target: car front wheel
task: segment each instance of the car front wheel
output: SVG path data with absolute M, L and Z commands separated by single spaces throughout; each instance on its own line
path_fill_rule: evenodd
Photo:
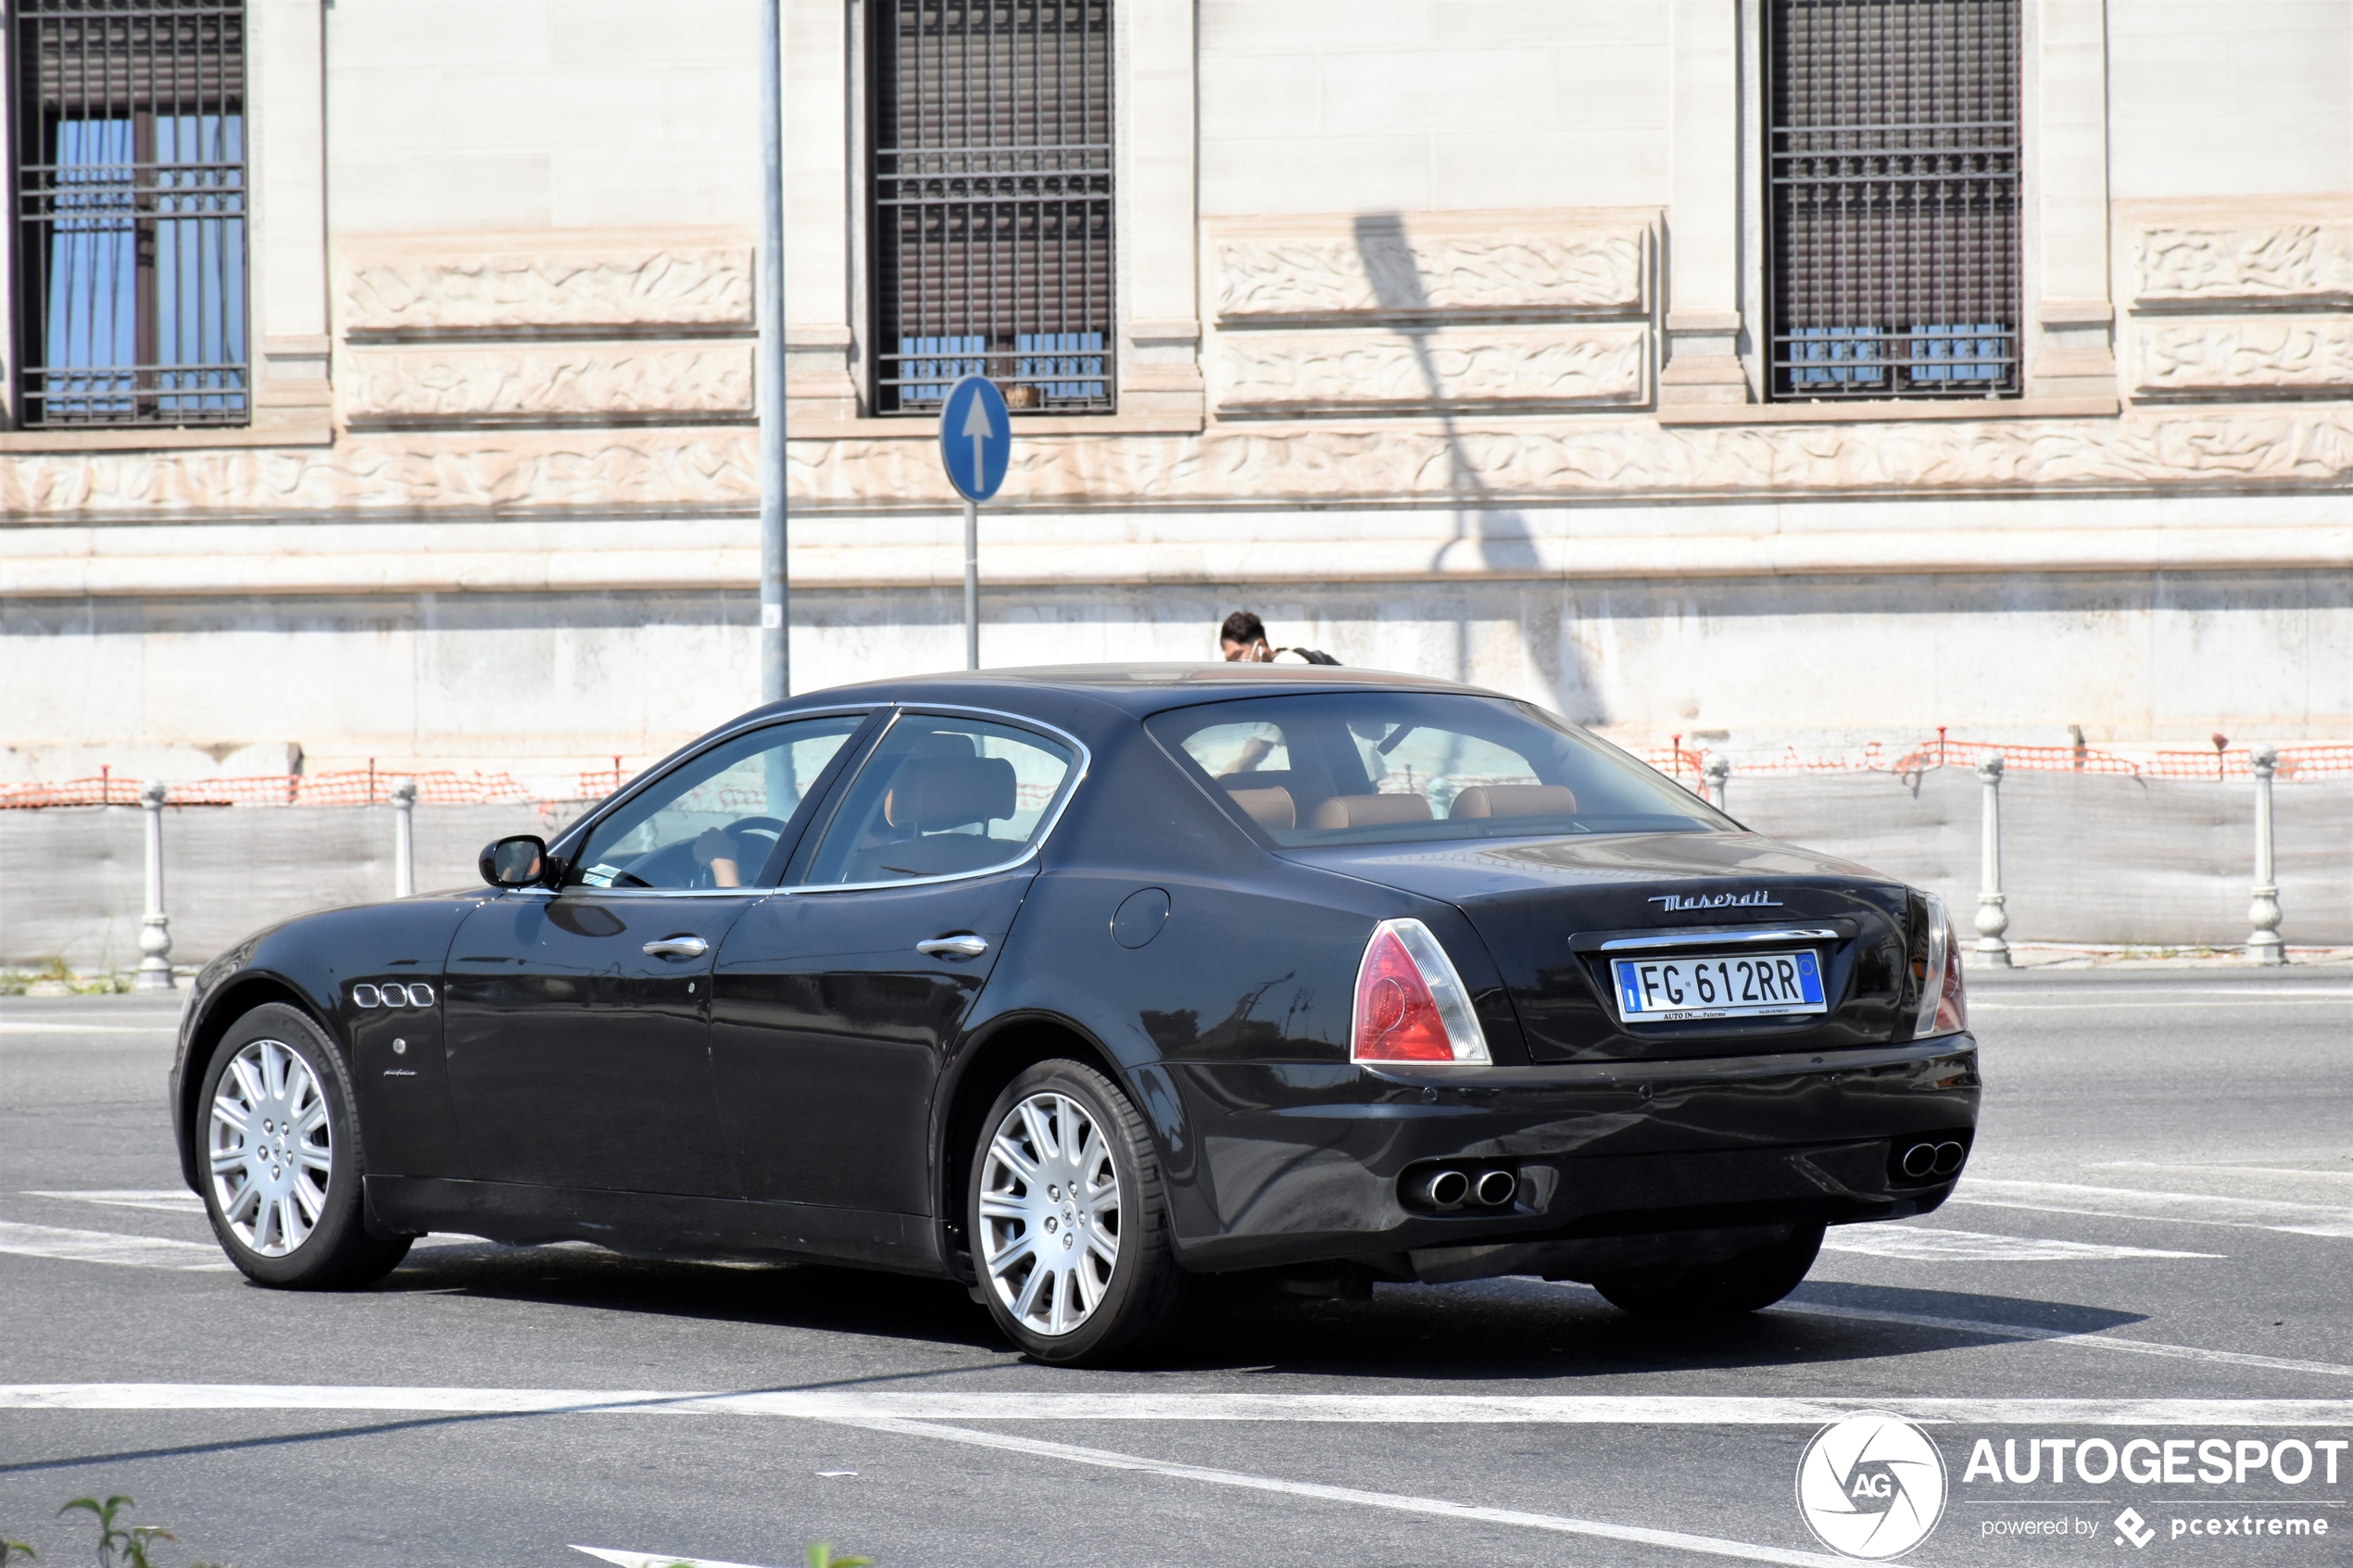
M 1053 1060 L 1026 1069 L 1000 1094 L 986 1119 L 971 1168 L 966 1221 L 982 1296 L 1000 1328 L 1030 1356 L 1055 1364 L 1102 1365 L 1136 1359 L 1164 1342 L 1180 1317 L 1187 1281 L 1171 1254 L 1164 1176 L 1142 1118 L 1124 1094 L 1100 1073 L 1076 1062 Z
M 1803 1281 L 1818 1255 L 1825 1229 L 1819 1225 L 1799 1225 L 1786 1240 L 1751 1249 L 1726 1260 L 1692 1265 L 1648 1268 L 1593 1279 L 1593 1287 L 1616 1307 L 1638 1316 L 1674 1322 L 1737 1315 L 1758 1311 L 1782 1299 Z
M 245 1013 L 227 1030 L 214 1051 L 195 1113 L 205 1205 L 213 1229 L 231 1261 L 254 1282 L 280 1288 L 344 1289 L 371 1284 L 398 1265 L 409 1248 L 409 1238 L 381 1238 L 369 1235 L 362 1211 L 362 1151 L 349 1086 L 339 1058 L 317 1025 L 295 1007 L 271 1003 Z

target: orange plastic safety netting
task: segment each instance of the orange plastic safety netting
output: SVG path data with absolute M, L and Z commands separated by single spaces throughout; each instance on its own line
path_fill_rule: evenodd
M 317 773 L 176 781 L 167 784 L 167 804 L 177 806 L 354 806 L 388 804 L 397 778 L 414 778 L 420 805 L 546 805 L 543 797 L 507 773 L 462 773 L 442 771 L 397 774 L 361 769 Z M 94 777 L 52 783 L 0 784 L 0 809 L 140 804 L 141 780 L 104 773 Z

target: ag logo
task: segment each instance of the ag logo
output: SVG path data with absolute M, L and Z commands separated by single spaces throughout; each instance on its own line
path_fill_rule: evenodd
M 1920 1428 L 1891 1413 L 1866 1411 L 1850 1415 L 1817 1433 L 1801 1460 L 1796 1485 L 1798 1505 L 1811 1530 L 1823 1544 L 1843 1555 L 1873 1560 L 1890 1558 L 1910 1549 L 1929 1535 L 1940 1519 L 1946 1499 L 1947 1477 L 1940 1452 Z

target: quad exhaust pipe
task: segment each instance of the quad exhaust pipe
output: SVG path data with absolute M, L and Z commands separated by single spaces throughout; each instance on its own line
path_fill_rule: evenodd
M 1411 1195 L 1423 1206 L 1447 1211 L 1470 1204 L 1493 1210 L 1510 1205 L 1517 1195 L 1518 1178 L 1512 1171 L 1490 1169 L 1474 1175 L 1459 1169 L 1442 1168 L 1417 1176 L 1410 1187 Z
M 1932 1143 L 1922 1141 L 1905 1148 L 1899 1157 L 1898 1167 L 1906 1177 L 1916 1180 L 1950 1176 L 1959 1170 L 1966 1157 L 1966 1148 L 1957 1139 Z

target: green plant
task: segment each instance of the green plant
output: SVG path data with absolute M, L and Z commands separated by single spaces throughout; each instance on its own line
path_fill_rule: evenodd
M 857 1556 L 835 1556 L 829 1542 L 820 1541 L 812 1543 L 807 1548 L 806 1558 L 809 1568 L 871 1568 L 872 1559 Z
M 21 1558 L 29 1562 L 37 1559 L 37 1553 L 31 1546 L 26 1543 L 0 1537 L 0 1568 L 6 1568 L 6 1564 L 14 1559 Z

